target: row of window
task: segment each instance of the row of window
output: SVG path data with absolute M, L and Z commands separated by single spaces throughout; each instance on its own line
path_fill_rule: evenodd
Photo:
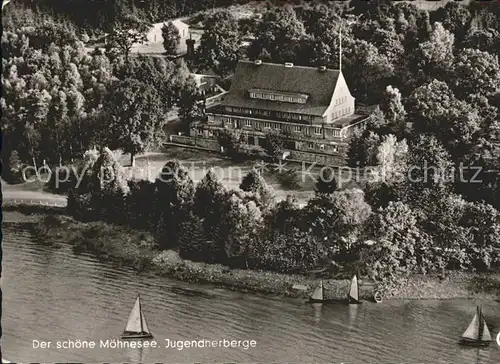
M 280 101 L 295 103 L 306 103 L 306 98 L 302 97 L 292 96 L 288 96 L 277 94 L 268 93 L 264 93 L 250 92 L 250 98 L 267 100 Z
M 281 130 L 281 124 L 277 123 L 265 122 L 264 121 L 263 126 L 264 129 L 270 129 Z M 298 133 L 306 132 L 312 128 L 309 126 L 293 125 L 293 132 Z M 340 137 L 341 135 L 340 130 L 330 129 L 325 129 L 326 133 L 333 136 Z M 312 130 L 315 135 L 322 135 L 322 127 L 313 127 Z M 245 118 L 244 125 L 246 127 L 253 127 L 255 123 L 251 120 Z M 237 128 L 238 126 L 237 121 L 234 121 L 234 127 Z M 223 121 L 227 122 L 227 119 Z M 258 123 L 260 122 L 255 122 Z
M 307 143 L 307 148 L 312 149 L 316 149 L 317 146 L 319 148 L 317 149 L 324 151 L 326 148 L 324 144 L 322 144 L 318 145 L 312 142 L 308 142 L 310 143 Z M 296 148 L 300 150 L 301 148 L 302 150 L 303 143 L 301 142 L 296 142 Z M 338 146 L 331 146 L 329 149 L 334 152 L 338 152 Z
M 322 134 L 321 127 L 314 127 L 314 134 L 320 135 Z M 303 127 L 301 126 L 294 126 L 294 132 L 298 132 L 296 133 L 302 132 Z
M 241 120 L 242 126 L 249 128 L 253 127 L 267 129 L 281 130 L 283 124 L 274 122 L 260 121 L 248 119 L 240 119 L 225 117 L 215 117 L 210 114 L 208 120 L 210 124 L 216 121 L 220 121 L 225 124 L 228 123 L 232 123 L 234 128 L 238 128 L 239 126 L 238 120 Z M 322 127 L 316 127 L 300 125 L 293 125 L 292 123 L 291 127 L 293 127 L 291 130 L 296 133 L 300 133 L 304 132 L 306 133 L 311 132 L 316 135 L 322 135 Z M 325 128 L 325 136 L 341 137 L 341 132 L 339 129 L 335 129 Z
M 333 113 L 332 118 L 334 119 L 347 115 L 351 113 L 351 107 L 350 107 L 339 110 L 335 110 Z
M 318 145 L 312 142 L 308 142 L 306 146 L 310 149 L 316 149 L 317 146 L 320 150 L 325 150 L 325 145 L 323 144 Z M 297 149 L 301 149 L 303 145 L 303 143 L 301 142 L 296 142 L 296 145 Z M 338 147 L 336 146 L 331 146 L 330 149 L 335 152 L 339 151 L 338 150 Z M 214 133 L 212 130 L 208 130 L 208 136 L 212 137 L 213 135 L 214 137 Z M 203 131 L 202 129 L 198 129 L 197 132 L 199 136 L 203 135 Z
M 271 116 L 274 114 L 271 112 L 266 110 L 256 109 L 247 109 L 243 108 L 227 107 L 227 111 L 235 113 L 240 113 L 248 115 L 267 116 Z M 285 112 L 276 112 L 276 117 L 286 119 L 286 118 L 298 120 L 313 120 L 315 115 L 304 115 Z
M 347 96 L 345 96 L 341 98 L 337 98 L 336 101 L 336 105 L 339 105 L 345 103 L 347 100 Z

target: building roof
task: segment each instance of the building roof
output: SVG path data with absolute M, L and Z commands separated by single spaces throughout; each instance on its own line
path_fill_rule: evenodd
M 370 116 L 360 114 L 352 114 L 352 115 L 340 117 L 340 118 L 333 120 L 332 124 L 328 125 L 337 128 L 342 128 L 346 127 L 351 126 L 365 119 Z
M 233 107 L 242 107 L 320 116 L 323 116 L 331 101 L 340 72 L 336 70 L 327 69 L 320 72 L 319 68 L 298 66 L 287 67 L 283 64 L 262 63 L 258 65 L 251 61 L 239 61 L 232 82 L 231 87 L 222 105 Z M 251 99 L 248 94 L 249 89 L 259 89 L 297 94 L 308 94 L 308 98 L 305 104 L 256 99 Z
M 173 21 L 172 19 L 172 24 L 179 29 L 180 28 L 189 28 L 189 25 L 186 23 L 179 19 L 174 19 Z

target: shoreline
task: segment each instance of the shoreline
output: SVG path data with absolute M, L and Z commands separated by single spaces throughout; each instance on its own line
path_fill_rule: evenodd
M 139 272 L 146 272 L 195 284 L 208 284 L 233 291 L 307 299 L 318 283 L 319 279 L 296 274 L 284 274 L 265 271 L 234 269 L 218 264 L 211 264 L 184 260 L 174 251 L 159 251 L 152 248 L 152 237 L 146 232 L 139 231 L 126 227 L 116 226 L 101 222 L 82 223 L 58 211 L 34 211 L 30 214 L 10 207 L 6 213 L 15 219 L 4 218 L 4 222 L 11 224 L 31 224 L 34 231 L 49 245 L 71 244 L 75 253 L 91 253 L 100 261 L 111 262 L 130 267 Z M 496 300 L 500 299 L 500 273 L 485 273 L 449 272 L 444 280 L 436 276 L 428 276 L 416 275 L 411 277 L 405 286 L 394 291 L 392 296 L 383 298 L 386 300 L 428 300 L 469 299 Z M 345 300 L 350 281 L 343 279 L 323 279 L 327 299 Z M 373 301 L 373 284 L 364 284 L 360 279 L 360 297 L 365 301 Z

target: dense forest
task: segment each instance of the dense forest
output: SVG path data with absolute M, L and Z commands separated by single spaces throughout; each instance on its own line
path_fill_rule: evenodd
M 10 170 L 23 163 L 40 166 L 43 160 L 49 165 L 60 165 L 82 157 L 85 150 L 103 144 L 116 148 L 121 148 L 134 155 L 156 145 L 162 138 L 162 124 L 166 116 L 173 107 L 179 107 L 187 113 L 197 98 L 198 90 L 184 62 L 174 62 L 161 58 L 136 57 L 129 60 L 125 49 L 91 50 L 86 48 L 79 28 L 69 20 L 62 20 L 44 11 L 27 8 L 11 3 L 3 16 L 2 53 L 3 83 L 2 104 L 2 126 L 4 137 L 2 156 L 9 166 L 4 174 L 4 178 L 8 179 Z
M 2 42 L 4 155 L 12 171 L 15 163 L 64 164 L 77 159 L 88 173 L 83 183 L 69 192 L 68 209 L 78 219 L 107 221 L 150 231 L 157 239 L 160 249 L 176 248 L 184 258 L 227 264 L 233 257 L 244 257 L 244 267 L 289 272 L 307 269 L 333 259 L 341 263 L 357 253 L 366 239 L 376 240 L 367 263 L 376 278 L 391 282 L 407 275 L 453 269 L 486 271 L 500 267 L 500 163 L 498 150 L 500 143 L 500 4 L 462 6 L 453 2 L 431 13 L 404 2 L 352 0 L 349 10 L 334 2 L 289 6 L 269 6 L 262 15 L 243 20 L 224 10 L 206 15 L 204 32 L 194 62 L 224 75 L 231 74 L 239 58 L 246 58 L 339 68 L 339 31 L 342 26 L 343 71 L 357 102 L 376 106 L 367 129 L 352 139 L 347 157 L 350 166 L 372 171 L 361 189 L 340 189 L 334 178 L 318 180 L 315 194 L 305 207 L 299 207 L 292 196 L 283 202 L 274 201 L 272 190 L 256 171 L 247 175 L 238 191 L 227 190 L 212 172 L 197 185 L 177 162 L 169 162 L 155 182 L 125 180 L 110 148 L 137 155 L 160 141 L 163 116 L 176 105 L 190 121 L 202 114 L 195 106 L 199 96 L 184 62 L 172 62 L 162 58 L 128 57 L 128 49 L 85 50 L 85 42 L 96 30 L 105 28 L 90 17 L 100 13 L 99 22 L 130 30 L 164 16 L 150 9 L 166 9 L 162 1 L 142 3 L 99 1 L 103 8 L 74 12 L 76 2 L 47 1 L 38 9 L 17 5 L 5 10 Z M 170 1 L 172 14 L 186 14 L 222 2 Z M 113 171 L 114 178 L 102 183 L 98 176 L 102 168 Z M 242 37 L 255 36 L 248 49 L 241 49 Z M 414 169 L 426 165 L 430 170 Z
M 109 30 L 109 27 L 120 21 L 125 17 L 134 16 L 144 21 L 151 23 L 159 22 L 178 17 L 187 16 L 199 11 L 236 4 L 247 3 L 249 0 L 136 0 L 20 0 L 14 0 L 25 4 L 32 8 L 37 7 L 54 14 L 63 16 L 91 34 L 98 34 L 103 31 Z

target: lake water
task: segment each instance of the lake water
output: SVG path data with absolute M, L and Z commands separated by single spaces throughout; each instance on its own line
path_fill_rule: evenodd
M 500 303 L 465 301 L 420 301 L 369 303 L 351 307 L 343 305 L 314 306 L 305 304 L 303 300 L 266 297 L 231 292 L 209 286 L 196 286 L 173 280 L 145 275 L 98 262 L 90 256 L 74 255 L 69 245 L 57 248 L 41 245 L 25 228 L 4 224 L 3 261 L 3 338 L 2 351 L 5 358 L 14 362 L 154 363 L 239 362 L 393 363 L 410 363 L 491 364 L 500 362 L 500 348 L 495 342 L 487 349 L 464 348 L 456 344 L 474 314 L 476 304 L 481 302 L 486 319 L 495 337 L 500 330 Z M 161 348 L 126 349 L 97 348 L 93 349 L 33 349 L 33 340 L 51 341 L 55 345 L 58 340 L 98 340 L 117 339 L 124 329 L 128 315 L 138 292 L 142 298 L 143 308 L 150 328 Z M 256 347 L 246 350 L 242 348 L 189 348 L 181 350 L 163 347 L 166 340 L 256 340 Z

